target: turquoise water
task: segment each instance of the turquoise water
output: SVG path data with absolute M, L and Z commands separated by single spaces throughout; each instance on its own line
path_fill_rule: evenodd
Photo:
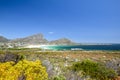
M 120 50 L 120 44 L 113 44 L 111 45 L 55 45 L 51 46 L 53 45 L 49 46 L 51 45 L 42 47 L 43 49 L 54 50 Z

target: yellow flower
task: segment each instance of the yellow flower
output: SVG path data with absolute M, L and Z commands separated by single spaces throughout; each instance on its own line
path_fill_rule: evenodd
M 0 63 L 0 80 L 18 80 L 18 78 L 22 75 L 26 76 L 26 80 L 47 80 L 48 79 L 48 75 L 46 71 L 45 67 L 42 66 L 40 60 L 33 61 L 23 60 L 21 61 L 20 61 L 16 64 L 14 62 L 10 62 Z M 13 65 L 14 63 L 15 65 Z

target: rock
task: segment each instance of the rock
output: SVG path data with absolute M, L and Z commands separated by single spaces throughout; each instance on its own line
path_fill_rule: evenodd
M 106 67 L 110 68 L 114 70 L 118 73 L 119 76 L 120 74 L 120 59 L 113 59 L 105 62 Z
M 50 62 L 49 60 L 45 60 L 43 61 L 42 62 L 43 66 L 45 66 L 47 70 L 47 72 L 50 78 L 51 77 L 54 75 L 55 75 L 53 68 L 53 66 Z
M 0 54 L 0 62 L 7 62 L 12 61 L 16 63 L 22 59 L 22 56 L 21 56 L 17 54 L 9 53 L 5 53 L 7 54 Z

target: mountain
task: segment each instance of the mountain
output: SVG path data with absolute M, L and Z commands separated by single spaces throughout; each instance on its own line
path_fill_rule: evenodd
M 65 45 L 69 44 L 73 44 L 75 43 L 70 40 L 66 38 L 61 38 L 61 39 L 50 41 L 49 44 L 58 44 L 56 45 L 64 44 Z
M 23 38 L 15 39 L 10 42 L 15 43 L 21 43 L 27 45 L 25 44 L 30 45 L 35 45 L 44 44 L 42 45 L 46 44 L 57 45 L 65 44 L 63 45 L 69 44 L 73 44 L 75 43 L 70 40 L 66 38 L 62 38 L 57 40 L 49 41 L 48 40 L 44 38 L 43 34 L 39 33 L 41 34 L 37 34 Z
M 48 42 L 44 37 L 43 34 L 39 33 L 40 34 L 37 34 L 23 38 L 21 38 L 15 39 L 10 42 L 14 43 L 12 42 L 17 43 L 31 44 L 44 44 Z
M 6 42 L 8 42 L 10 40 L 2 36 L 0 36 L 0 41 L 1 43 Z
M 39 34 L 32 35 L 27 37 L 14 39 L 12 40 L 10 40 L 2 36 L 0 36 L 0 42 L 2 43 L 6 43 L 6 45 L 10 46 L 8 47 L 12 47 L 15 46 L 13 47 L 17 46 L 16 47 L 20 46 L 24 46 L 35 45 L 49 45 L 47 44 L 54 45 L 63 45 L 76 44 L 70 40 L 66 38 L 62 38 L 57 40 L 49 41 L 48 40 L 44 38 L 43 34 L 39 33 Z

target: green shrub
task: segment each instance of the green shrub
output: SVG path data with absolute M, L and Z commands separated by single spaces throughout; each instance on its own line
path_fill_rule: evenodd
M 89 75 L 92 79 L 103 80 L 108 80 L 112 79 L 116 77 L 116 74 L 114 70 L 106 68 L 105 66 L 99 63 L 94 62 L 94 61 L 89 60 L 85 60 L 81 62 L 77 62 L 73 64 L 71 68 L 73 69 L 71 70 L 74 70 L 76 72 L 82 71 L 83 73 L 83 75 L 88 76 Z
M 52 78 L 48 80 L 66 80 L 64 76 L 60 75 L 58 76 L 52 77 Z

